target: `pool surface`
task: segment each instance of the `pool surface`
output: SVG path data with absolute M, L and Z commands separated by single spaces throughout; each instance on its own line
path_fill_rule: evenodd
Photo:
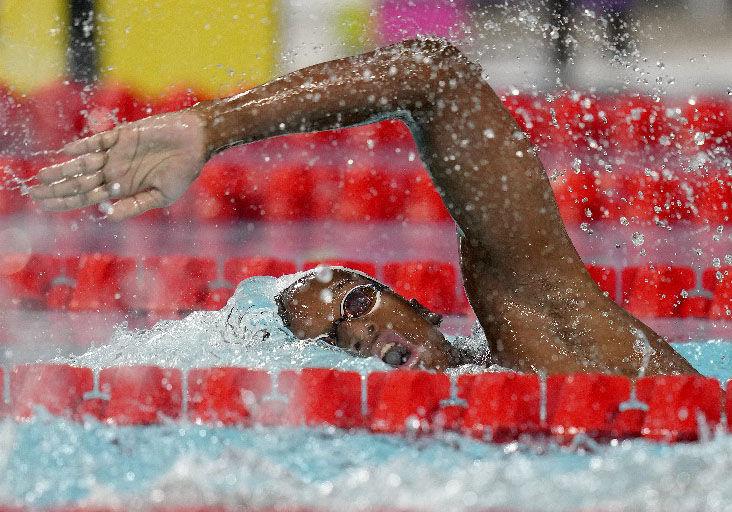
M 265 506 L 289 503 L 333 510 L 375 509 L 466 510 L 489 507 L 509 507 L 520 510 L 732 510 L 732 437 L 723 434 L 707 442 L 666 445 L 631 439 L 603 447 L 590 442 L 577 449 L 548 444 L 514 443 L 498 446 L 455 435 L 419 439 L 325 429 L 275 428 L 207 428 L 188 424 L 147 427 L 111 427 L 96 423 L 81 424 L 40 416 L 28 423 L 3 422 L 0 426 L 0 482 L 0 496 L 5 503 L 41 506 L 79 504 L 141 506 L 145 504 L 185 505 L 208 504 Z

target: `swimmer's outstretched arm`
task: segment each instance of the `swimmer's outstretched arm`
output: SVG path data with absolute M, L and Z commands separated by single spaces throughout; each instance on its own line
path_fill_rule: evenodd
M 468 296 L 491 343 L 498 363 L 518 369 L 558 372 L 597 370 L 636 376 L 646 358 L 645 373 L 685 373 L 695 371 L 662 338 L 603 295 L 587 273 L 564 228 L 546 174 L 536 154 L 490 86 L 481 77 L 481 69 L 450 44 L 438 39 L 416 39 L 355 57 L 324 63 L 300 70 L 230 98 L 201 103 L 186 111 L 149 118 L 69 145 L 65 151 L 78 159 L 41 171 L 41 184 L 31 194 L 49 209 L 70 209 L 117 198 L 109 217 L 119 220 L 167 204 L 179 197 L 211 155 L 227 147 L 279 135 L 345 127 L 385 117 L 403 117 L 412 128 L 426 164 L 450 212 L 461 229 L 462 266 Z

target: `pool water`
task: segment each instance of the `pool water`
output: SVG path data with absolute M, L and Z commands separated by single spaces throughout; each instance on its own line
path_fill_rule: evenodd
M 601 447 L 592 443 L 580 449 L 532 443 L 490 444 L 455 435 L 419 439 L 326 429 L 284 428 L 209 428 L 189 424 L 146 427 L 112 427 L 96 423 L 81 424 L 43 416 L 26 423 L 3 422 L 0 426 L 0 496 L 5 503 L 44 506 L 72 503 L 137 506 L 153 503 L 169 505 L 211 504 L 267 506 L 287 503 L 336 510 L 372 509 L 467 510 L 479 507 L 509 507 L 521 510 L 732 510 L 732 436 L 720 435 L 707 442 L 665 445 L 635 439 Z
M 336 510 L 399 509 L 410 510 L 469 510 L 503 506 L 516 510 L 732 510 L 732 436 L 719 432 L 698 443 L 666 445 L 635 439 L 600 446 L 590 440 L 563 447 L 547 441 L 529 440 L 502 445 L 484 443 L 449 432 L 422 438 L 323 428 L 254 427 L 250 428 L 209 427 L 180 422 L 144 427 L 115 427 L 92 421 L 78 423 L 40 413 L 29 422 L 0 422 L 0 502 L 19 505 L 50 506 L 73 504 L 136 507 L 157 503 L 165 506 L 203 504 L 267 506 L 289 504 Z M 146 364 L 180 367 L 235 365 L 275 370 L 316 366 L 368 372 L 388 368 L 380 360 L 355 358 L 322 343 L 295 340 L 281 325 L 271 298 L 285 283 L 271 278 L 256 278 L 243 282 L 227 306 L 219 312 L 197 312 L 180 321 L 161 322 L 151 330 L 133 331 L 120 327 L 109 342 L 73 358 L 57 361 L 98 368 L 117 365 Z M 732 343 L 721 340 L 674 345 L 701 372 L 725 381 L 732 377 Z M 451 341 L 479 352 L 486 342 L 478 327 L 470 337 L 451 337 Z M 469 366 L 457 369 L 457 373 L 477 371 Z

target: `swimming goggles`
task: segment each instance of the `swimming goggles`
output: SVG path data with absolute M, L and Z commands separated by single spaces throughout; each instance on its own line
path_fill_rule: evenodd
M 340 306 L 340 317 L 334 320 L 332 326 L 327 335 L 330 338 L 339 346 L 337 332 L 340 325 L 344 322 L 362 317 L 374 310 L 378 305 L 381 299 L 381 292 L 385 287 L 372 283 L 355 286 L 347 293 L 342 300 Z

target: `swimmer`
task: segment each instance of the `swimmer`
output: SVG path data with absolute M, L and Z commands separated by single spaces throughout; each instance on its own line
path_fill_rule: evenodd
M 103 204 L 110 219 L 119 221 L 175 202 L 198 176 L 206 160 L 226 148 L 281 135 L 335 129 L 391 118 L 405 119 L 416 139 L 422 158 L 458 228 L 462 271 L 468 298 L 489 341 L 491 361 L 479 361 L 525 372 L 565 373 L 594 371 L 636 377 L 646 361 L 645 375 L 696 373 L 692 366 L 669 345 L 667 341 L 604 295 L 585 269 L 562 223 L 544 167 L 519 126 L 481 75 L 481 69 L 449 42 L 435 38 L 417 38 L 361 55 L 307 67 L 231 97 L 198 103 L 187 110 L 154 116 L 67 144 L 62 151 L 72 159 L 41 170 L 31 196 L 46 210 L 59 211 Z M 308 274 L 279 295 L 280 316 L 295 336 L 302 339 L 321 338 L 356 355 L 378 357 L 392 366 L 440 370 L 471 361 L 449 344 L 438 328 L 439 316 L 361 273 L 335 268 L 330 279 L 319 279 L 317 273 Z

